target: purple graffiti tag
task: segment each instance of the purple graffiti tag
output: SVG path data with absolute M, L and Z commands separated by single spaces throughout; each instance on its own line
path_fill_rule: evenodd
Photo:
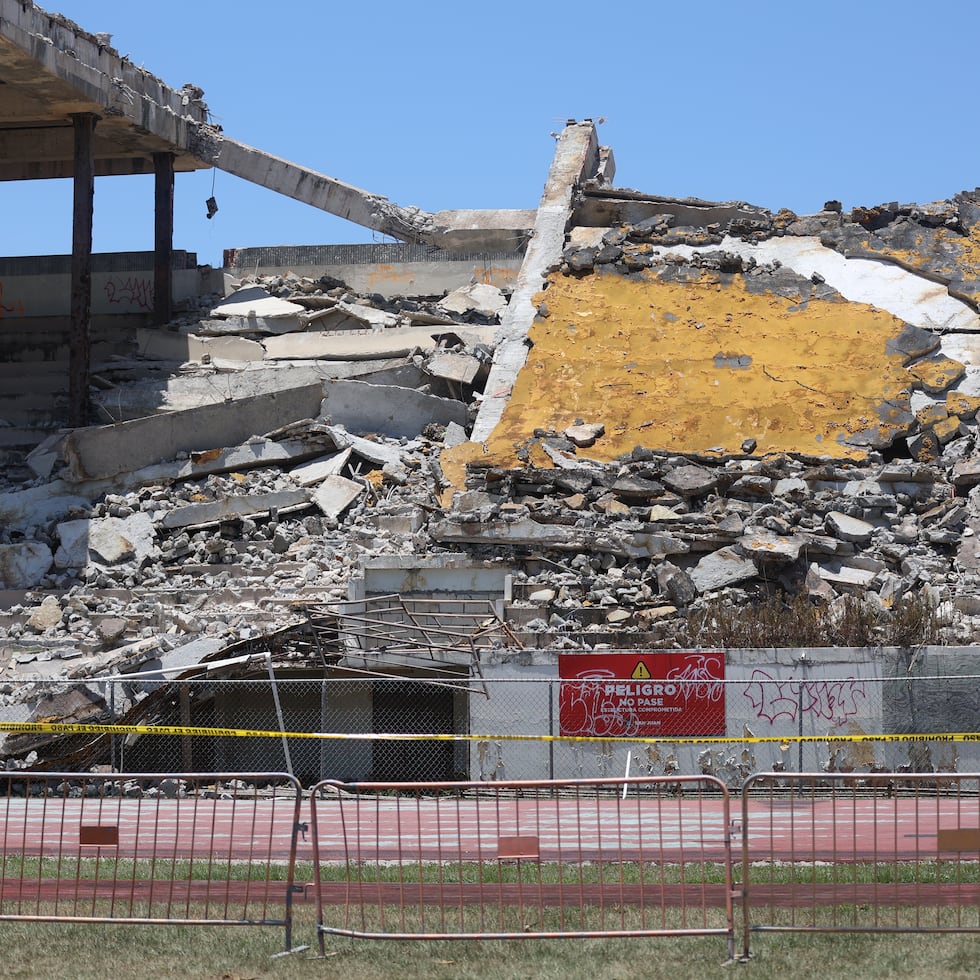
M 803 681 L 792 678 L 778 682 L 765 670 L 755 669 L 752 674 L 753 683 L 747 686 L 744 694 L 750 700 L 758 718 L 774 723 L 777 718 L 783 717 L 795 722 L 802 707 L 803 714 L 839 725 L 860 713 L 859 700 L 867 700 L 864 683 L 852 677 L 841 680 L 827 681 Z

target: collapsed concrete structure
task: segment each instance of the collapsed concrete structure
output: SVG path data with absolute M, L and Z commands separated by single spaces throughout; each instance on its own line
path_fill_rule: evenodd
M 59 141 L 4 154 L 7 178 L 77 173 L 85 142 L 67 116 L 96 115 L 106 138 L 100 173 L 156 165 L 164 185 L 175 169 L 217 165 L 408 242 L 378 247 L 229 250 L 223 273 L 194 269 L 181 281 L 167 239 L 166 200 L 156 199 L 164 243 L 151 258 L 156 298 L 141 304 L 134 269 L 108 267 L 99 305 L 32 306 L 50 287 L 53 266 L 22 260 L 17 277 L 0 268 L 5 290 L 0 332 L 9 378 L 76 372 L 84 356 L 84 406 L 101 424 L 70 427 L 56 376 L 42 404 L 8 402 L 0 512 L 0 719 L 106 719 L 111 712 L 93 682 L 108 675 L 152 676 L 110 715 L 168 718 L 158 679 L 198 675 L 211 661 L 248 675 L 248 651 L 266 649 L 291 668 L 412 676 L 414 641 L 370 662 L 339 639 L 327 662 L 313 652 L 309 610 L 391 594 L 489 601 L 460 631 L 460 650 L 486 637 L 475 665 L 456 651 L 436 651 L 447 673 L 555 671 L 559 652 L 691 646 L 693 621 L 708 636 L 714 610 L 805 600 L 835 623 L 856 599 L 873 619 L 866 642 L 888 645 L 898 609 L 918 609 L 928 623 L 905 643 L 956 647 L 958 672 L 967 674 L 979 624 L 980 459 L 976 416 L 980 403 L 980 190 L 924 205 L 890 204 L 800 216 L 742 204 L 670 199 L 614 187 L 614 160 L 589 119 L 563 128 L 538 210 L 425 214 L 243 146 L 212 127 L 197 89 L 175 93 L 75 26 L 28 5 L 0 0 L 0 78 L 24 80 L 35 58 L 64 85 L 84 86 L 88 103 L 30 96 L 77 134 L 72 154 Z M 8 736 L 2 750 L 12 763 L 52 764 L 67 750 L 56 739 Z M 73 340 L 95 323 L 104 341 L 93 360 Z M 112 316 L 110 292 L 128 297 L 124 316 Z M 37 341 L 36 325 L 50 338 L 40 356 L 25 355 Z M 956 723 L 977 728 L 980 710 L 966 709 Z

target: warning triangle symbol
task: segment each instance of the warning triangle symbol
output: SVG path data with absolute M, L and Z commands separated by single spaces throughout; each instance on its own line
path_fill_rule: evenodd
M 631 675 L 631 678 L 637 680 L 646 680 L 651 678 L 651 674 L 645 663 L 642 661 L 638 661 Z

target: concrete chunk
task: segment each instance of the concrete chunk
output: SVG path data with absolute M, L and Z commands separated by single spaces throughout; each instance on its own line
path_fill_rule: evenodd
M 0 588 L 11 589 L 22 589 L 31 588 L 39 584 L 52 565 L 52 554 L 47 545 L 37 541 L 27 541 L 14 544 L 0 545 Z
M 326 516 L 336 518 L 354 502 L 364 491 L 364 485 L 333 474 L 327 477 L 313 493 L 313 501 Z
M 419 435 L 426 425 L 434 422 L 444 424 L 455 422 L 462 425 L 467 421 L 467 408 L 465 404 L 454 399 L 446 399 L 422 393 L 414 389 L 375 385 L 365 382 L 346 380 L 326 380 L 324 384 L 320 415 L 351 430 L 377 433 L 395 437 L 413 437 Z
M 393 328 L 368 334 L 352 332 L 334 334 L 314 331 L 270 337 L 263 342 L 267 359 L 310 359 L 323 358 L 337 360 L 376 359 L 382 357 L 406 356 L 416 350 L 431 351 L 439 346 L 439 338 L 449 330 L 470 346 L 477 343 L 492 344 L 496 327 L 490 326 L 477 327 L 454 325 L 450 328 L 445 326 Z
M 185 527 L 214 525 L 230 518 L 254 516 L 267 513 L 271 510 L 284 511 L 301 509 L 310 505 L 310 493 L 306 489 L 287 491 L 229 497 L 211 502 L 192 504 L 175 509 L 165 514 L 160 523 L 164 528 L 171 529 Z
M 317 383 L 199 407 L 176 413 L 167 413 L 110 425 L 76 429 L 65 438 L 65 456 L 75 480 L 102 479 L 174 458 L 181 452 L 195 452 L 236 445 L 254 435 L 264 433 L 301 419 L 318 415 L 323 388 Z
M 755 529 L 749 531 L 738 540 L 738 546 L 745 555 L 763 563 L 784 564 L 796 561 L 804 544 L 803 538 L 795 535 L 782 535 Z
M 828 533 L 842 540 L 864 545 L 869 543 L 875 528 L 873 524 L 837 511 L 827 513 L 825 520 L 825 527 Z
M 742 556 L 732 547 L 726 547 L 704 556 L 690 572 L 690 577 L 699 593 L 705 593 L 721 589 L 755 577 L 758 573 L 754 562 Z
M 269 317 L 297 316 L 305 312 L 304 307 L 273 296 L 260 286 L 250 286 L 237 290 L 212 309 L 212 316 Z
M 464 384 L 471 384 L 481 369 L 482 364 L 477 358 L 462 353 L 446 352 L 433 357 L 426 363 L 425 368 L 430 375 L 446 380 Z
M 84 568 L 90 563 L 111 565 L 131 559 L 141 563 L 153 555 L 155 550 L 155 528 L 149 515 L 140 512 L 123 519 L 111 517 L 90 520 L 86 519 L 64 522 L 58 525 L 57 530 L 61 544 L 54 557 L 55 564 L 60 568 Z
M 319 483 L 329 476 L 339 475 L 349 460 L 352 451 L 349 447 L 341 451 L 306 463 L 291 469 L 288 475 L 300 485 L 306 487 Z
M 451 313 L 464 314 L 468 312 L 473 312 L 486 316 L 497 316 L 507 305 L 507 299 L 498 287 L 482 283 L 473 283 L 466 286 L 460 287 L 452 291 L 437 304 L 441 308 Z

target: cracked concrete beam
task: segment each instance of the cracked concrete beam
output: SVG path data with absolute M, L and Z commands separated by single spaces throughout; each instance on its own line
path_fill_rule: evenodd
M 189 149 L 198 159 L 241 178 L 361 225 L 402 240 L 412 242 L 422 241 L 433 225 L 433 215 L 418 208 L 403 208 L 389 201 L 386 197 L 375 194 L 232 139 L 211 126 L 202 125 L 195 128 L 190 140 Z
M 543 287 L 547 270 L 559 262 L 564 244 L 566 230 L 572 214 L 574 193 L 579 185 L 594 174 L 598 165 L 598 147 L 595 124 L 590 120 L 567 125 L 559 136 L 553 160 L 537 212 L 532 236 L 509 304 L 502 318 L 497 349 L 485 390 L 486 394 L 473 429 L 472 440 L 477 443 L 487 438 L 501 417 L 517 375 L 525 363 L 527 354 L 525 339 L 537 313 L 532 299 Z

